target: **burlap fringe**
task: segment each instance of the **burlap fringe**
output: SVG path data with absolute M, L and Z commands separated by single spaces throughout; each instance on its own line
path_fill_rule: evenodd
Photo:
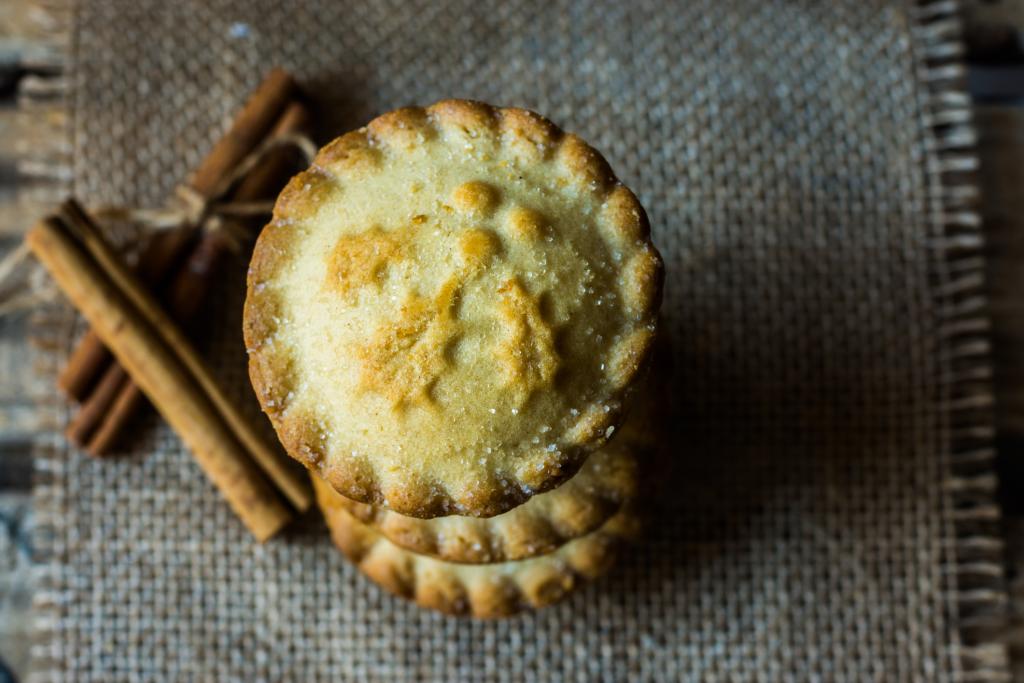
M 979 195 L 975 174 L 978 168 L 970 96 L 964 89 L 965 73 L 959 1 L 955 0 L 919 0 L 914 8 L 913 38 L 916 67 L 927 92 L 921 111 L 934 135 L 930 151 L 938 161 L 927 168 L 930 189 L 929 208 L 935 211 L 943 232 L 931 242 L 937 251 L 934 277 L 943 285 L 937 289 L 935 302 L 942 326 L 941 397 L 952 407 L 946 424 L 942 425 L 950 440 L 950 473 L 946 485 L 957 542 L 951 553 L 950 589 L 956 592 L 952 621 L 960 626 L 962 680 L 971 683 L 1010 682 L 1007 647 L 999 641 L 1006 625 L 1008 599 L 1004 574 L 1004 549 L 1000 529 L 1000 509 L 996 499 L 994 401 L 989 337 L 990 325 L 985 287 L 984 239 L 976 206 Z
M 912 7 L 914 50 L 920 77 L 928 90 L 921 110 L 933 132 L 937 164 L 929 167 L 932 206 L 944 230 L 930 242 L 937 253 L 935 277 L 946 284 L 937 291 L 936 303 L 946 343 L 941 361 L 941 386 L 953 409 L 944 428 L 951 442 L 951 471 L 947 484 L 957 542 L 950 552 L 949 588 L 956 592 L 955 613 L 948 616 L 960 626 L 962 680 L 966 683 L 1000 683 L 1010 681 L 1007 649 L 999 639 L 1006 622 L 1007 596 L 1004 572 L 1004 546 L 999 529 L 1000 514 L 996 492 L 992 374 L 981 221 L 975 207 L 979 193 L 973 175 L 978 166 L 969 96 L 962 87 L 965 75 L 959 1 L 955 0 L 917 0 Z M 56 629 L 68 598 L 57 589 L 65 549 L 56 530 L 62 514 L 64 464 L 68 453 L 58 430 L 65 407 L 54 394 L 40 405 L 43 435 L 36 441 L 33 501 L 35 550 L 34 606 L 36 630 L 31 681 L 60 680 L 59 663 L 64 659 Z M 52 376 L 68 349 L 55 347 L 54 340 L 71 338 L 69 317 L 59 303 L 33 313 L 38 371 Z M 50 182 L 60 192 L 71 190 L 70 158 L 24 159 L 19 168 L 24 174 Z M 48 0 L 41 4 L 52 20 L 55 44 L 65 46 L 65 58 L 72 52 L 73 0 Z M 21 91 L 23 102 L 40 94 L 50 99 L 65 92 L 64 64 L 55 64 L 53 79 L 30 81 Z
M 39 396 L 39 430 L 33 450 L 33 604 L 34 628 L 29 681 L 56 681 L 62 679 L 60 667 L 65 658 L 58 632 L 61 615 L 67 610 L 68 597 L 60 594 L 58 578 L 68 552 L 57 530 L 62 518 L 64 467 L 69 455 L 61 437 L 63 412 L 67 409 L 54 391 Z M 64 129 L 59 131 L 61 141 L 67 141 L 68 85 L 68 60 L 73 48 L 74 0 L 39 0 L 37 7 L 42 24 L 48 27 L 46 41 L 52 48 L 52 58 L 39 75 L 27 77 L 19 84 L 18 106 L 29 108 L 43 103 L 64 110 Z M 68 306 L 60 301 L 37 307 L 30 313 L 34 369 L 43 377 L 54 377 L 69 349 L 64 347 L 74 338 L 75 317 L 69 314 Z M 27 150 L 18 163 L 19 176 L 31 185 L 34 198 L 42 205 L 50 204 L 72 191 L 71 144 L 63 144 L 55 150 Z M 53 119 L 43 124 L 52 132 Z

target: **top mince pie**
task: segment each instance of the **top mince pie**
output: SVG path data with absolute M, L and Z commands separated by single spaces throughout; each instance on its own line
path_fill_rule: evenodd
M 426 108 L 397 109 L 323 147 L 310 168 L 293 179 L 278 198 L 272 219 L 259 236 L 249 271 L 244 326 L 252 383 L 286 450 L 351 499 L 419 517 L 497 515 L 571 477 L 589 453 L 604 444 L 620 423 L 634 382 L 643 369 L 654 339 L 663 265 L 650 240 L 647 217 L 631 191 L 619 183 L 602 157 L 584 142 L 530 111 L 451 99 Z

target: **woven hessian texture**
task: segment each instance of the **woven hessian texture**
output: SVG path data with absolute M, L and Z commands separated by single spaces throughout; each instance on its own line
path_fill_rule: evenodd
M 297 75 L 318 105 L 324 141 L 397 106 L 459 96 L 534 109 L 594 144 L 645 204 L 668 271 L 664 315 L 675 348 L 673 476 L 648 538 L 612 574 L 559 606 L 497 623 L 459 620 L 416 608 L 377 589 L 332 549 L 321 521 L 312 517 L 285 536 L 257 546 L 167 427 L 151 417 L 123 456 L 98 461 L 68 450 L 56 436 L 40 466 L 49 479 L 40 496 L 49 636 L 40 646 L 41 677 L 65 680 L 597 680 L 622 681 L 983 680 L 963 635 L 958 599 L 955 507 L 950 488 L 955 457 L 952 342 L 942 333 L 950 321 L 948 295 L 958 276 L 945 249 L 947 197 L 957 194 L 939 173 L 948 157 L 932 114 L 943 95 L 925 77 L 929 51 L 941 56 L 943 45 L 928 26 L 947 11 L 873 0 L 834 3 L 702 0 L 670 8 L 655 0 L 629 3 L 385 0 L 378 2 L 94 2 L 78 6 L 70 104 L 75 192 L 87 201 L 158 205 L 197 162 L 263 72 L 279 63 Z M 240 398 L 251 404 L 239 326 L 242 264 L 214 308 L 209 356 Z M 70 323 L 48 327 L 59 357 L 74 341 Z

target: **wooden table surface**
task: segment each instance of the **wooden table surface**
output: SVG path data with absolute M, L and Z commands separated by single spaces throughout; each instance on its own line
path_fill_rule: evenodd
M 1024 682 L 1024 335 L 1024 0 L 970 0 L 964 2 L 970 88 L 975 97 L 983 215 L 990 259 L 989 280 L 997 404 L 999 465 L 1006 545 L 1007 584 L 1011 595 L 1006 632 L 1016 681 Z M 66 85 L 61 70 L 66 47 L 63 28 L 70 19 L 65 2 L 58 0 L 0 0 L 0 258 L 14 248 L 29 225 L 59 196 L 68 176 L 59 163 L 67 157 L 61 100 Z M 30 611 L 28 530 L 32 522 L 27 501 L 31 475 L 30 444 L 39 427 L 33 405 L 40 386 L 31 365 L 26 340 L 26 315 L 0 316 L 0 683 L 16 680 L 28 665 Z M 33 160 L 25 161 L 25 150 L 33 151 Z

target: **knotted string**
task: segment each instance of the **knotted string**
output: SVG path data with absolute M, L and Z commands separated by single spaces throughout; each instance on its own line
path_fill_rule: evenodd
M 253 236 L 240 219 L 270 214 L 274 201 L 232 201 L 228 199 L 241 181 L 273 151 L 282 147 L 295 147 L 307 163 L 311 163 L 318 149 L 310 138 L 298 133 L 286 133 L 269 138 L 244 157 L 220 179 L 207 197 L 187 185 L 176 186 L 169 206 L 157 209 L 115 206 L 90 207 L 89 212 L 100 224 L 112 221 L 130 222 L 139 226 L 144 236 L 160 231 L 177 228 L 221 233 L 232 250 L 239 253 Z M 0 317 L 52 301 L 58 292 L 48 280 L 33 276 L 39 270 L 23 267 L 28 261 L 30 252 L 23 242 L 0 260 Z

